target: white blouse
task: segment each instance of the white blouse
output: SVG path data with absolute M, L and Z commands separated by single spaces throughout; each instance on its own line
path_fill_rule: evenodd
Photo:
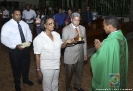
M 43 30 L 34 40 L 33 43 L 34 50 L 34 54 L 40 54 L 40 68 L 43 69 L 59 69 L 60 65 L 60 61 L 61 51 L 60 52 L 61 48 L 61 44 L 63 43 L 61 39 L 59 34 L 57 32 L 53 31 L 52 32 L 53 38 L 54 40 L 52 41 Z

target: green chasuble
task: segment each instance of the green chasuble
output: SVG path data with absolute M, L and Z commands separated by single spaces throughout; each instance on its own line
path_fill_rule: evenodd
M 109 34 L 107 38 L 103 40 L 100 47 L 96 52 L 91 58 L 90 60 L 92 71 L 93 76 L 92 77 L 91 91 L 115 91 L 113 90 L 121 91 L 122 89 L 126 89 L 127 83 L 128 65 L 128 47 L 127 42 L 121 31 L 122 30 L 118 30 L 118 31 L 113 32 Z

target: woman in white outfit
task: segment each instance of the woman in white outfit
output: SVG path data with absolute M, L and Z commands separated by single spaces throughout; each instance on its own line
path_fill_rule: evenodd
M 53 31 L 54 29 L 54 21 L 52 17 L 48 16 L 47 16 L 43 18 L 42 17 L 41 24 L 41 28 L 43 31 L 34 39 L 33 44 L 34 48 L 34 52 L 36 59 L 37 74 L 39 79 L 42 79 L 43 78 L 42 82 L 43 86 L 43 91 L 58 91 L 58 80 L 60 68 L 60 65 L 61 47 L 63 48 L 68 44 L 66 43 L 71 43 L 72 41 L 71 39 L 66 41 L 66 42 L 63 43 L 61 39 L 59 34 L 57 32 Z
M 96 9 L 94 9 L 94 11 L 92 13 L 92 18 L 93 20 L 97 20 L 98 16 L 98 12 L 97 14 Z
M 36 20 L 35 22 L 37 35 L 41 33 L 40 24 L 41 20 L 44 16 L 41 11 L 42 10 L 38 10 L 37 8 L 36 13 L 37 13 Z

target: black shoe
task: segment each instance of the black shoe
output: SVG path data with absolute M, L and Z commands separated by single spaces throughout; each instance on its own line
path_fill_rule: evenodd
M 34 85 L 34 83 L 32 81 L 28 80 L 27 81 L 23 81 L 24 84 L 28 84 L 30 86 Z
M 20 84 L 15 84 L 15 90 L 17 91 L 21 91 L 21 89 Z
M 74 90 L 81 91 L 85 91 L 81 88 L 78 88 L 80 89 L 74 87 Z
M 17 90 L 16 88 L 16 91 L 22 91 L 19 89 Z

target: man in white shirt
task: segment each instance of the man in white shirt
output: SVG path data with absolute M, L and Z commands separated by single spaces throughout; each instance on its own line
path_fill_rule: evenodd
M 1 32 L 1 43 L 5 45 L 7 48 L 8 46 L 10 61 L 11 65 L 14 79 L 15 87 L 16 91 L 21 91 L 20 83 L 21 73 L 23 78 L 23 83 L 27 84 L 31 86 L 35 84 L 33 82 L 29 80 L 28 76 L 29 72 L 30 60 L 30 51 L 29 47 L 31 42 L 32 42 L 32 37 L 31 30 L 29 28 L 28 24 L 21 20 L 21 11 L 17 9 L 14 9 L 12 15 L 12 19 L 7 22 L 7 23 L 3 25 Z
M 9 12 L 4 5 L 3 7 L 2 5 L 2 10 L 3 12 L 2 13 L 3 17 L 2 15 L 3 20 L 3 24 L 5 24 L 9 19 Z
M 23 14 L 22 18 L 27 24 L 28 22 L 28 24 L 30 28 L 32 32 L 33 30 L 33 25 L 34 21 L 36 18 L 36 14 L 34 10 L 30 9 L 30 7 L 27 3 L 26 8 L 27 9 L 22 12 L 22 16 Z

